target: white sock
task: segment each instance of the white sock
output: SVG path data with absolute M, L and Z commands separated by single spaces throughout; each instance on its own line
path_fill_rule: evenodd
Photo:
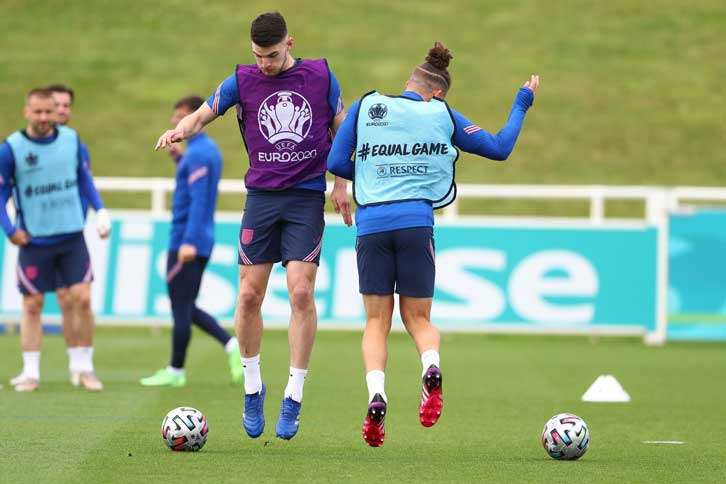
M 182 376 L 186 373 L 185 372 L 184 368 L 178 368 L 171 366 L 167 366 L 166 370 L 170 373 L 175 376 Z
M 241 361 L 244 368 L 244 374 L 245 382 L 244 380 L 245 392 L 247 394 L 251 394 L 260 392 L 262 388 L 262 383 L 260 365 L 260 354 L 249 358 L 241 357 Z
M 22 352 L 23 364 L 23 369 L 22 373 L 26 376 L 38 380 L 40 379 L 40 354 L 39 350 L 34 352 Z
M 94 372 L 93 358 L 93 354 L 94 350 L 92 346 L 87 347 L 79 347 L 81 351 L 82 357 L 81 362 L 81 366 L 80 370 L 86 372 Z
M 440 367 L 440 356 L 438 351 L 433 349 L 425 350 L 421 355 L 421 361 L 423 366 L 422 377 L 431 365 L 435 365 L 436 367 Z
M 229 341 L 225 344 L 224 348 L 226 353 L 231 353 L 235 351 L 238 351 L 239 347 L 237 339 L 235 337 L 231 337 Z
M 83 371 L 82 364 L 83 356 L 81 347 L 68 347 L 67 351 L 69 358 L 69 371 L 74 372 L 79 372 Z
M 384 387 L 385 381 L 385 373 L 380 370 L 372 370 L 366 374 L 366 380 L 368 389 L 369 397 L 369 404 L 373 399 L 376 393 L 380 394 L 383 398 L 386 403 L 387 401 L 387 397 L 385 393 Z
M 303 388 L 308 369 L 301 369 L 290 367 L 289 379 L 284 392 L 284 398 L 290 397 L 297 402 L 301 402 L 303 395 Z

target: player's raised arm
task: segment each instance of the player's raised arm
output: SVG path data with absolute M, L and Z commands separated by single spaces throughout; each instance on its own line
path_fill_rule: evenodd
M 505 126 L 495 134 L 482 129 L 451 107 L 451 112 L 455 120 L 455 132 L 453 138 L 454 145 L 464 151 L 494 160 L 502 161 L 507 159 L 513 150 L 521 130 L 527 112 L 534 102 L 535 94 L 539 86 L 539 75 L 532 75 L 529 80 L 520 87 L 516 96 Z
M 182 119 L 173 130 L 167 130 L 158 140 L 155 146 L 155 150 L 166 147 L 194 136 L 198 134 L 204 127 L 218 117 L 205 102 L 199 109 Z

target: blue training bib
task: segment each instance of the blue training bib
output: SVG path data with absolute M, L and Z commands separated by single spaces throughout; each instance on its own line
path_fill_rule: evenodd
M 18 131 L 6 139 L 12 150 L 15 161 L 14 177 L 21 216 L 25 230 L 33 237 L 45 237 L 82 231 L 84 227 L 84 220 L 77 175 L 78 163 L 79 138 L 75 130 L 62 126 L 57 126 L 58 137 L 50 143 L 44 144 L 36 142 Z
M 423 200 L 431 202 L 434 208 L 440 208 L 452 202 L 457 194 L 454 179 L 454 165 L 458 157 L 458 151 L 451 142 L 455 129 L 453 118 L 445 101 L 435 98 L 428 102 L 401 97 L 393 97 L 382 95 L 374 91 L 361 98 L 356 126 L 357 136 L 353 190 L 357 205 L 362 206 L 413 200 Z

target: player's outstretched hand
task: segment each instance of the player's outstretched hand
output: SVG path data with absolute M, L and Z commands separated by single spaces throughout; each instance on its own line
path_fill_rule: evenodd
M 347 191 L 347 183 L 344 178 L 336 177 L 333 190 L 331 194 L 331 202 L 336 213 L 342 214 L 344 224 L 351 227 L 352 223 L 350 200 Z
M 531 75 L 531 79 L 524 84 L 523 87 L 525 87 L 531 90 L 536 94 L 540 82 L 539 75 Z
M 176 128 L 172 130 L 167 130 L 158 140 L 155 146 L 155 150 L 169 146 L 176 142 L 179 142 L 183 140 L 183 130 L 179 128 Z
M 31 238 L 29 234 L 25 231 L 21 229 L 17 229 L 10 238 L 11 243 L 17 246 L 25 246 L 30 242 Z

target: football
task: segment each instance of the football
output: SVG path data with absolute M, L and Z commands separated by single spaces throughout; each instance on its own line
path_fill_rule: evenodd
M 541 436 L 542 444 L 547 453 L 553 458 L 559 460 L 574 460 L 580 458 L 587 450 L 589 446 L 590 440 L 589 428 L 583 419 L 573 414 L 564 413 L 555 415 L 548 420 L 545 425 Z
M 174 451 L 199 451 L 206 444 L 208 433 L 208 426 L 205 416 L 197 409 L 190 407 L 178 407 L 167 413 L 163 420 L 161 431 L 163 440 L 170 449 Z

